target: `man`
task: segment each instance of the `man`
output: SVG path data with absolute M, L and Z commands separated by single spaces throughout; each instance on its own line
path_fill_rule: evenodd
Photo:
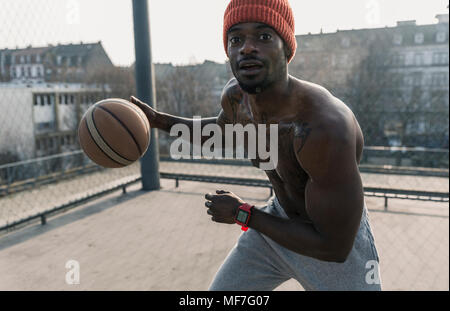
M 232 0 L 226 10 L 224 21 L 224 40 L 225 48 L 235 78 L 225 86 L 221 101 L 222 109 L 217 118 L 202 119 L 202 125 L 217 124 L 224 128 L 226 124 L 279 124 L 278 162 L 275 169 L 265 171 L 273 187 L 275 194 L 263 208 L 259 209 L 248 204 L 231 192 L 222 190 L 205 196 L 207 212 L 215 222 L 230 224 L 238 223 L 249 229 L 242 234 L 217 273 L 209 290 L 272 290 L 291 278 L 298 280 L 306 290 L 381 290 L 377 251 L 372 234 L 364 201 L 363 187 L 358 167 L 364 144 L 362 132 L 353 114 L 347 106 L 321 86 L 297 79 L 288 74 L 288 64 L 294 56 L 297 45 L 294 33 L 294 20 L 292 10 L 287 0 Z M 158 112 L 133 97 L 131 101 L 143 109 L 153 127 L 168 131 L 174 124 L 181 123 L 192 129 L 194 120 L 181 118 Z M 256 167 L 261 163 L 259 158 L 251 160 Z M 209 137 L 202 137 L 203 143 Z

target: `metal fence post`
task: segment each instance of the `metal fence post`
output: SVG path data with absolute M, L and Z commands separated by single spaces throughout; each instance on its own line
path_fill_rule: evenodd
M 135 67 L 135 71 L 137 91 L 137 97 L 151 106 L 156 109 L 154 78 L 152 63 L 149 19 L 148 8 L 148 0 L 133 0 L 134 37 L 135 41 L 135 54 L 136 58 Z M 158 137 L 156 129 L 152 128 L 150 145 L 146 153 L 141 159 L 141 170 L 143 190 L 155 190 L 160 189 Z

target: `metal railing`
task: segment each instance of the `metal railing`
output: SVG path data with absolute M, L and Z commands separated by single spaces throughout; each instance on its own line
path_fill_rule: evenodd
M 106 170 L 94 164 L 86 157 L 82 151 L 75 151 L 66 153 L 8 164 L 0 166 L 0 175 L 2 179 L 0 186 L 0 199 L 11 194 L 72 178 L 86 174 L 102 171 Z M 47 217 L 66 210 L 121 189 L 125 193 L 128 186 L 139 182 L 143 179 L 139 177 L 109 187 L 90 194 L 85 195 L 45 211 L 36 213 L 26 218 L 13 221 L 0 228 L 0 231 L 6 231 L 34 221 L 39 218 L 42 224 L 46 223 Z M 180 181 L 190 181 L 258 187 L 270 188 L 270 195 L 274 194 L 269 180 L 262 178 L 254 178 L 206 175 L 207 174 L 193 174 L 182 172 L 171 173 L 161 171 L 160 177 L 166 179 L 173 179 L 178 188 Z M 392 198 L 400 199 L 439 202 L 449 202 L 449 192 L 415 190 L 375 187 L 364 187 L 365 196 L 385 198 L 385 211 L 388 211 L 388 200 Z M 361 166 L 361 171 L 382 174 L 409 174 L 423 176 L 433 176 L 448 177 L 448 170 L 443 169 L 435 170 L 419 168 L 409 168 L 378 166 Z M 248 160 L 175 160 L 178 162 L 201 164 L 247 166 L 251 165 Z M 69 158 L 77 158 L 78 167 L 64 164 L 73 162 Z M 166 157 L 161 157 L 160 162 L 173 162 L 174 160 Z M 27 178 L 31 172 L 32 178 Z M 14 181 L 13 176 L 19 179 Z M 47 169 L 46 175 L 43 168 Z M 60 169 L 55 171 L 55 167 Z

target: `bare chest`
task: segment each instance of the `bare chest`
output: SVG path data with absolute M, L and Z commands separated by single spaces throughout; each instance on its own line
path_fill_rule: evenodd
M 244 126 L 251 125 L 255 127 L 257 139 L 253 141 L 246 136 L 245 150 L 251 161 L 254 167 L 261 169 L 263 164 L 268 162 L 268 155 L 273 164 L 274 169 L 264 170 L 269 179 L 276 195 L 283 207 L 288 217 L 299 216 L 305 220 L 309 220 L 305 207 L 305 189 L 309 176 L 301 166 L 297 159 L 293 143 L 296 138 L 307 135 L 307 123 L 299 121 L 275 121 L 263 116 L 258 120 L 255 120 L 251 114 L 244 108 L 235 115 L 236 123 Z M 253 157 L 250 157 L 249 148 L 254 142 L 256 151 Z M 275 125 L 276 130 L 270 128 L 270 124 Z M 262 150 L 266 151 L 261 153 Z

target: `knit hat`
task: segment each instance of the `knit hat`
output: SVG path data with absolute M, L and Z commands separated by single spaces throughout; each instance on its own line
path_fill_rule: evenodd
M 224 44 L 226 54 L 228 55 L 227 46 L 228 48 L 227 31 L 235 24 L 247 22 L 258 22 L 266 24 L 273 28 L 277 32 L 287 45 L 291 52 L 288 62 L 291 61 L 295 54 L 297 46 L 295 35 L 295 24 L 292 9 L 289 4 L 288 0 L 231 0 L 225 12 L 224 19 L 224 26 L 223 30 Z

